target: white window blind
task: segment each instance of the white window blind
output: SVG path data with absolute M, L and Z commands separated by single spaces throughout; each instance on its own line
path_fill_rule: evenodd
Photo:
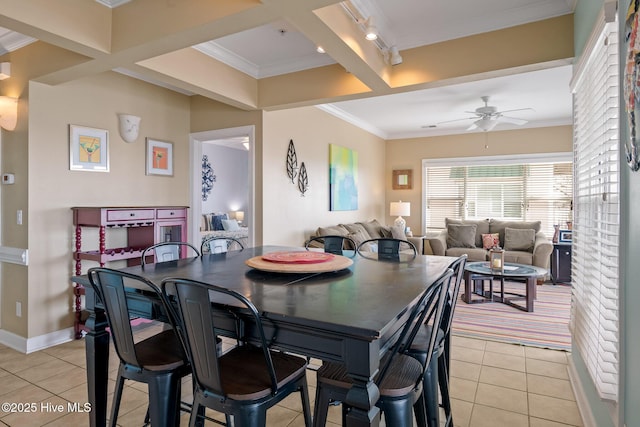
M 573 175 L 572 161 L 541 162 L 538 158 L 535 163 L 532 158 L 524 158 L 517 161 L 492 161 L 484 159 L 472 159 L 473 164 L 463 165 L 444 165 L 425 163 L 425 205 L 426 231 L 435 231 L 445 228 L 445 218 L 466 219 L 479 219 L 490 218 L 508 220 L 540 220 L 542 224 L 541 229 L 550 239 L 554 231 L 553 225 L 557 224 L 566 229 L 566 222 L 572 219 Z
M 573 237 L 572 280 L 573 288 L 571 324 L 574 342 L 586 365 L 601 398 L 617 401 L 619 374 L 619 261 L 619 172 L 618 89 L 618 45 L 617 24 L 613 22 L 605 25 L 592 49 L 581 65 L 572 85 L 574 104 L 574 132 L 575 208 Z

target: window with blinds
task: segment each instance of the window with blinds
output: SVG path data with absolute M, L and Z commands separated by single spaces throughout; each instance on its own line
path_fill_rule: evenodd
M 459 165 L 459 160 L 453 165 L 446 165 L 446 161 L 424 162 L 426 231 L 434 231 L 445 228 L 445 218 L 466 219 L 479 219 L 490 218 L 506 220 L 539 220 L 542 224 L 541 230 L 551 239 L 556 224 L 566 227 L 566 222 L 572 219 L 573 175 L 571 155 L 567 154 L 564 161 L 542 162 L 539 158 L 524 156 L 516 160 L 494 158 L 469 160 L 467 165 Z
M 574 343 L 579 350 L 601 398 L 617 401 L 619 376 L 619 230 L 620 212 L 619 207 L 620 165 L 618 120 L 619 110 L 618 45 L 617 24 L 613 22 L 605 25 L 598 30 L 598 37 L 590 50 L 586 50 L 572 83 L 574 103 L 574 131 L 575 207 L 573 236 L 572 279 L 573 288 L 571 326 Z

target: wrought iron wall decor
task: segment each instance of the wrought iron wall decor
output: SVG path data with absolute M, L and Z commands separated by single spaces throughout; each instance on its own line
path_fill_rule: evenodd
M 302 196 L 304 196 L 309 186 L 307 173 L 306 168 L 304 162 L 302 162 L 300 168 L 298 176 L 298 189 L 301 193 Z
M 214 175 L 212 166 L 208 160 L 208 156 L 203 154 L 202 161 L 202 200 L 207 201 L 209 195 L 213 187 L 213 183 L 216 182 L 216 175 Z
M 295 179 L 297 175 L 298 171 L 297 155 L 294 147 L 293 140 L 290 140 L 287 152 L 286 165 L 287 172 L 289 179 L 290 177 L 291 183 L 295 183 Z

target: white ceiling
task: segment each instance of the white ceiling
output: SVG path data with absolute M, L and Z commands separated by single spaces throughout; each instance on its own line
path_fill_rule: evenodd
M 554 64 L 554 68 L 454 84 L 419 91 L 325 104 L 322 108 L 386 139 L 439 135 L 466 132 L 473 119 L 438 125 L 438 123 L 473 116 L 467 112 L 482 106 L 481 96 L 490 96 L 489 104 L 497 107 L 499 111 L 526 108 L 530 109 L 511 113 L 507 115 L 528 120 L 527 124 L 520 127 L 512 124 L 499 123 L 494 130 L 568 124 L 572 121 L 571 95 L 569 89 L 571 65 Z M 397 46 L 401 52 L 406 49 L 571 13 L 577 0 L 481 0 L 465 2 L 464 6 L 449 0 L 351 0 L 351 11 L 362 17 L 373 16 L 380 33 L 383 47 Z M 315 52 L 316 45 L 303 34 L 305 28 L 299 29 L 282 19 L 194 46 L 197 49 L 255 78 L 262 78 L 325 65 L 335 62 L 329 55 Z M 0 28 L 0 54 L 15 50 L 35 40 Z M 115 7 L 127 2 L 120 0 L 95 0 L 106 6 Z M 119 71 L 136 76 L 135 72 L 119 69 Z

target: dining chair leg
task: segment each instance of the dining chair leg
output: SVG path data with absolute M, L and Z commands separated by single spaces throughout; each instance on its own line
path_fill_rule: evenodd
M 174 373 L 168 373 L 164 374 L 154 375 L 147 385 L 149 385 L 150 417 L 153 427 L 160 427 L 164 426 L 169 427 L 179 426 L 180 402 L 181 380 L 180 376 Z
M 439 427 L 439 414 L 438 381 L 438 356 L 435 352 L 432 356 L 428 367 L 425 371 L 424 378 L 423 391 L 422 396 L 424 397 L 426 416 L 427 414 L 427 425 L 430 427 Z
M 453 426 L 452 414 L 450 398 L 449 391 L 449 379 L 445 355 L 444 355 L 438 359 L 438 380 L 442 402 L 443 407 L 446 420 L 445 426 Z
M 116 427 L 119 410 L 125 379 L 123 375 L 124 366 L 121 363 L 118 369 L 118 378 L 116 382 L 116 386 L 114 392 L 113 400 L 112 404 L 110 426 L 112 427 Z
M 234 415 L 234 427 L 251 427 L 266 426 L 266 407 L 255 405 L 257 406 L 249 406 L 240 411 L 238 414 Z
M 307 380 L 306 376 L 302 378 L 300 386 L 301 402 L 302 403 L 303 415 L 305 423 L 305 427 L 312 427 L 313 424 L 311 414 Z
M 323 427 L 326 425 L 327 417 L 330 401 L 330 392 L 324 387 L 318 385 L 316 392 L 315 409 L 314 407 L 313 426 L 316 427 Z
M 410 399 L 399 399 L 397 400 L 391 400 L 385 401 L 381 408 L 385 419 L 385 425 L 397 427 L 413 427 L 413 405 Z
M 206 409 L 203 405 L 201 395 L 194 393 L 194 398 L 192 406 L 192 411 L 190 415 L 189 423 L 189 427 L 198 427 L 204 425 L 204 418 L 202 418 Z M 230 420 L 227 414 L 226 421 L 228 426 L 231 426 Z

